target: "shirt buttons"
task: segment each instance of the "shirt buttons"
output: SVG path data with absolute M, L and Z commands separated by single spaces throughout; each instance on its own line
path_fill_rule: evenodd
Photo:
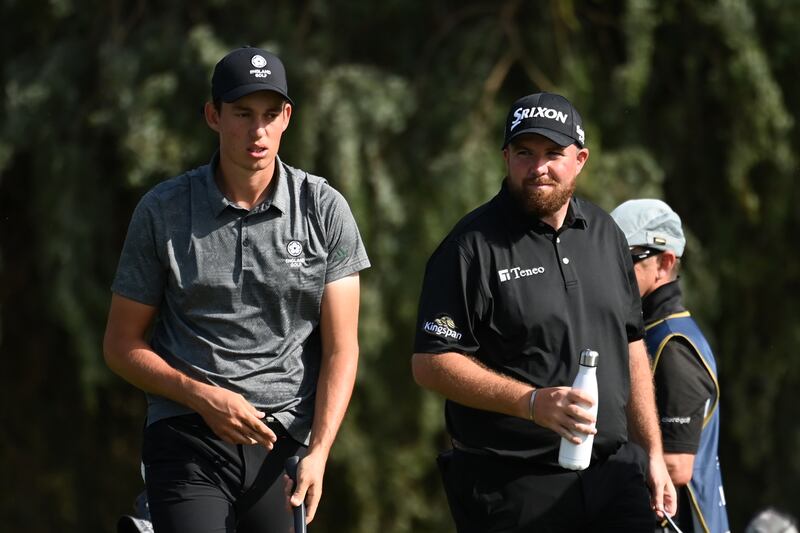
M 245 247 L 249 247 L 250 242 L 248 238 L 244 238 L 246 239 L 243 239 L 243 246 Z
M 560 243 L 561 242 L 560 237 L 557 237 L 556 239 L 556 243 Z
M 568 265 L 570 261 L 569 258 L 564 257 L 563 259 L 562 257 L 562 263 L 566 265 L 567 263 Z

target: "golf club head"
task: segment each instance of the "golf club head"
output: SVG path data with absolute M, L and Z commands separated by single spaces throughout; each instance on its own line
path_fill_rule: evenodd
M 151 522 L 150 517 L 146 491 L 142 491 L 137 497 L 134 504 L 135 515 L 124 515 L 117 521 L 117 533 L 153 533 L 154 529 Z
M 664 521 L 669 525 L 669 529 L 674 532 L 677 533 L 683 533 L 682 531 L 670 516 L 664 510 Z
M 152 524 L 149 520 L 138 518 L 128 515 L 124 515 L 117 521 L 117 533 L 153 533 L 154 531 Z

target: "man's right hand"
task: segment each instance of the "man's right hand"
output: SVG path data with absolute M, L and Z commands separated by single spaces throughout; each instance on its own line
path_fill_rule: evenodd
M 587 409 L 593 405 L 594 401 L 590 395 L 583 391 L 569 387 L 549 387 L 537 389 L 533 410 L 533 419 L 536 424 L 554 431 L 560 436 L 576 444 L 580 444 L 581 440 L 576 434 L 580 433 L 596 435 L 597 431 L 594 426 L 595 418 Z
M 203 386 L 202 394 L 198 395 L 197 405 L 193 406 L 213 431 L 223 440 L 232 444 L 260 444 L 271 450 L 278 437 L 262 420 L 267 414 L 259 411 L 239 394 L 220 387 L 210 386 Z
M 271 450 L 277 437 L 262 420 L 266 415 L 248 403 L 241 395 L 225 389 L 200 382 L 189 377 L 171 366 L 153 350 L 146 339 L 146 334 L 158 311 L 157 307 L 151 306 L 114 294 L 112 298 L 103 346 L 104 356 L 110 368 L 129 382 L 146 392 L 159 395 L 186 406 L 197 412 L 220 438 L 232 444 L 260 444 Z

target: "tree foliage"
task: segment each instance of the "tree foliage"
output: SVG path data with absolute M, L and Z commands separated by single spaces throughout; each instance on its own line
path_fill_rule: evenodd
M 158 3 L 147 1 L 5 0 L 2 9 L 2 117 L 0 135 L 0 347 L 8 378 L 0 396 L 3 407 L 0 459 L 8 486 L 0 498 L 0 515 L 13 531 L 108 531 L 139 490 L 138 450 L 144 407 L 143 395 L 107 372 L 100 352 L 110 285 L 131 210 L 147 187 L 208 160 L 217 142 L 199 115 L 214 63 L 232 47 L 253 43 L 282 56 L 297 107 L 280 153 L 291 164 L 327 177 L 348 199 L 359 222 L 374 267 L 363 274 L 360 372 L 354 400 L 332 456 L 316 531 L 375 532 L 449 531 L 451 526 L 433 460 L 446 445 L 440 399 L 417 388 L 410 377 L 409 363 L 420 280 L 427 257 L 458 217 L 496 193 L 503 173 L 499 150 L 506 110 L 517 97 L 543 89 L 566 93 L 584 115 L 591 158 L 580 180 L 579 192 L 607 209 L 630 197 L 663 197 L 681 214 L 690 237 L 684 279 L 691 309 L 705 328 L 719 359 L 722 394 L 722 465 L 733 528 L 738 531 L 757 509 L 770 503 L 800 514 L 792 489 L 800 473 L 800 414 L 793 396 L 800 379 L 800 364 L 792 351 L 800 342 L 800 314 L 794 301 L 800 285 L 800 260 L 792 239 L 800 224 L 796 153 L 800 146 L 794 122 L 800 108 L 800 87 L 794 69 L 800 50 L 800 2 L 771 0 L 462 1 L 247 2 L 239 0 Z

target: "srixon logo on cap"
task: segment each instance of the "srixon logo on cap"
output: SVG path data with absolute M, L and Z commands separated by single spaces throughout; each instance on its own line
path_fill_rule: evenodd
M 255 69 L 251 69 L 248 73 L 258 78 L 265 78 L 271 74 L 271 70 L 262 68 L 266 66 L 266 59 L 260 55 L 256 55 L 251 58 L 251 63 Z
M 514 120 L 509 128 L 512 130 L 519 125 L 521 121 L 531 118 L 545 118 L 559 121 L 565 124 L 569 116 L 564 112 L 549 108 L 535 106 L 528 108 L 519 108 L 514 111 Z

